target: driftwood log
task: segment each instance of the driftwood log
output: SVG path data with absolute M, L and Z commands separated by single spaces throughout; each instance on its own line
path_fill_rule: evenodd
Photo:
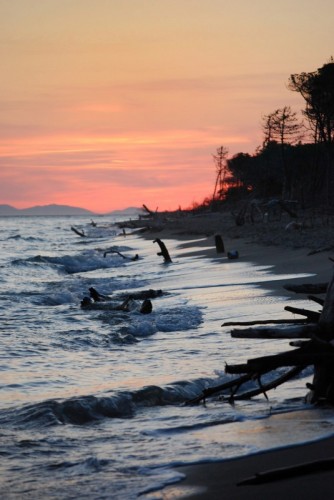
M 75 233 L 81 237 L 86 237 L 86 235 L 84 231 L 82 230 L 80 230 L 76 228 L 73 226 L 71 226 L 71 230 Z
M 285 310 L 305 317 L 296 324 L 290 325 L 287 319 L 285 328 L 259 327 L 243 329 L 235 329 L 231 331 L 231 337 L 244 338 L 307 339 L 302 341 L 293 342 L 289 345 L 297 348 L 277 354 L 253 358 L 242 364 L 227 364 L 224 371 L 229 374 L 238 374 L 240 377 L 219 386 L 204 389 L 201 395 L 187 403 L 197 403 L 204 400 L 208 397 L 229 389 L 233 390 L 228 400 L 246 399 L 262 393 L 266 396 L 266 392 L 292 378 L 308 366 L 314 366 L 314 374 L 312 384 L 305 384 L 310 391 L 306 398 L 312 403 L 319 403 L 334 404 L 334 275 L 329 283 L 307 285 L 285 286 L 286 289 L 299 293 L 326 293 L 325 299 L 315 297 L 312 295 L 308 298 L 323 306 L 322 311 L 318 312 L 287 306 Z M 289 367 L 288 371 L 265 385 L 261 384 L 261 376 L 265 373 L 284 367 Z M 259 388 L 240 394 L 236 393 L 244 383 L 253 379 L 258 380 Z M 281 324 L 286 320 L 259 321 L 258 324 Z M 252 322 L 234 323 L 223 323 L 224 326 L 256 324 Z
M 158 238 L 154 240 L 153 243 L 158 243 L 159 246 L 161 251 L 156 254 L 159 256 L 163 256 L 165 262 L 167 263 L 171 263 L 172 261 L 170 257 L 169 253 L 163 241 Z

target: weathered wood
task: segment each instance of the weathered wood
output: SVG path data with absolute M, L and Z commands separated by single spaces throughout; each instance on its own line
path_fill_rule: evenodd
M 153 216 L 157 214 L 158 208 L 159 207 L 157 207 L 155 212 L 154 212 L 147 207 L 148 206 L 144 204 L 142 205 L 144 210 L 150 215 Z
M 260 387 L 252 390 L 251 390 L 239 395 L 234 396 L 233 400 L 242 400 L 249 399 L 262 393 L 266 396 L 266 392 L 275 388 L 298 375 L 300 372 L 306 368 L 306 366 L 300 366 L 292 368 L 285 373 L 271 381 L 265 384 L 260 384 L 260 379 L 259 381 Z
M 235 326 L 246 326 L 274 324 L 305 324 L 305 320 L 303 319 L 270 319 L 266 320 L 260 320 L 250 321 L 226 322 L 221 325 L 222 327 Z
M 224 390 L 231 389 L 235 387 L 239 387 L 244 383 L 250 381 L 253 377 L 253 375 L 249 375 L 247 374 L 219 385 L 217 386 L 210 387 L 203 389 L 202 394 L 197 397 L 187 401 L 185 404 L 188 405 L 192 404 L 196 404 L 206 399 L 206 398 L 223 391 Z
M 106 258 L 107 254 L 112 253 L 117 254 L 124 259 L 127 259 L 127 257 L 120 252 L 116 250 L 112 249 L 108 249 L 110 250 L 105 251 L 103 255 L 105 259 L 105 256 Z
M 326 293 L 328 285 L 328 283 L 319 283 L 317 284 L 299 284 L 301 285 L 285 284 L 283 288 L 289 291 L 292 291 L 296 293 L 313 294 L 321 294 Z
M 152 312 L 152 308 L 153 309 L 151 300 L 145 298 L 140 308 L 140 313 L 143 314 L 149 314 Z
M 159 246 L 161 251 L 156 254 L 164 257 L 164 261 L 167 263 L 171 263 L 172 261 L 170 257 L 169 253 L 164 243 L 158 238 L 154 240 L 153 243 L 158 243 Z
M 86 237 L 86 235 L 83 230 L 81 231 L 73 226 L 71 226 L 71 230 L 75 233 L 81 237 Z
M 318 343 L 310 340 L 307 344 L 300 348 L 290 351 L 284 352 L 279 354 L 261 357 L 248 360 L 246 364 L 234 365 L 226 365 L 225 369 L 226 373 L 236 374 L 247 373 L 257 373 L 266 370 L 272 370 L 286 366 L 304 366 L 312 365 L 334 363 L 334 349 L 330 344 L 322 345 Z
M 291 466 L 268 470 L 256 473 L 256 474 L 237 483 L 237 486 L 262 484 L 269 482 L 292 478 L 298 476 L 317 473 L 334 469 L 334 458 L 328 458 L 299 464 Z
M 236 338 L 243 338 L 276 339 L 300 339 L 311 338 L 312 335 L 318 333 L 319 329 L 316 324 L 308 323 L 310 324 L 296 325 L 285 328 L 277 329 L 279 328 L 256 328 L 234 329 L 231 332 L 231 337 Z
M 285 309 L 285 310 L 292 313 L 301 315 L 306 317 L 309 321 L 314 322 L 318 322 L 318 321 L 320 317 L 320 313 L 318 312 L 308 310 L 289 306 L 287 306 L 283 308 Z
M 312 301 L 313 301 L 322 306 L 324 305 L 325 300 L 319 297 L 314 296 L 309 294 L 307 298 Z

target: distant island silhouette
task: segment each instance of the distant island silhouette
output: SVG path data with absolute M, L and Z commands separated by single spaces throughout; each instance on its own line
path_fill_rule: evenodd
M 78 216 L 82 215 L 91 216 L 125 214 L 130 214 L 135 215 L 141 212 L 141 208 L 131 207 L 122 210 L 117 210 L 102 214 L 96 213 L 83 208 L 64 205 L 51 204 L 45 205 L 38 205 L 23 209 L 19 209 L 7 204 L 0 204 L 0 216 L 66 216 L 71 215 Z

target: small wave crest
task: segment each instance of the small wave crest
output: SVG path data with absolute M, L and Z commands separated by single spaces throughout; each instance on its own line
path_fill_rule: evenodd
M 54 266 L 66 273 L 71 274 L 109 268 L 118 267 L 122 266 L 127 261 L 122 257 L 116 253 L 113 254 L 107 258 L 104 257 L 104 252 L 99 250 L 88 250 L 76 255 L 52 256 L 47 256 L 39 255 L 25 259 L 17 259 L 12 261 L 12 265 L 39 264 L 45 264 Z
M 182 381 L 163 387 L 152 385 L 133 391 L 116 393 L 110 396 L 85 396 L 63 400 L 49 400 L 17 408 L 13 408 L 2 411 L 0 417 L 0 425 L 18 428 L 35 428 L 69 424 L 76 425 L 85 425 L 104 418 L 130 418 L 134 417 L 138 409 L 151 407 L 182 404 L 190 398 L 195 397 L 208 383 L 207 379 L 201 379 L 194 381 Z

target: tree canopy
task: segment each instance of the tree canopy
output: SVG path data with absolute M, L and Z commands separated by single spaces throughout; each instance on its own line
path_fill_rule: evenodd
M 291 74 L 288 83 L 289 90 L 299 92 L 305 101 L 305 109 L 301 110 L 307 121 L 312 134 L 308 133 L 304 142 L 306 127 L 299 119 L 297 112 L 293 111 L 290 106 L 283 106 L 262 117 L 263 142 L 253 155 L 241 152 L 227 159 L 227 149 L 223 147 L 217 149 L 217 153 L 213 155 L 216 168 L 216 175 L 214 197 L 218 194 L 220 199 L 236 199 L 239 193 L 241 198 L 250 193 L 257 197 L 268 198 L 272 197 L 297 201 L 303 207 L 321 205 L 334 206 L 331 193 L 334 188 L 334 58 L 315 71 L 309 73 Z

